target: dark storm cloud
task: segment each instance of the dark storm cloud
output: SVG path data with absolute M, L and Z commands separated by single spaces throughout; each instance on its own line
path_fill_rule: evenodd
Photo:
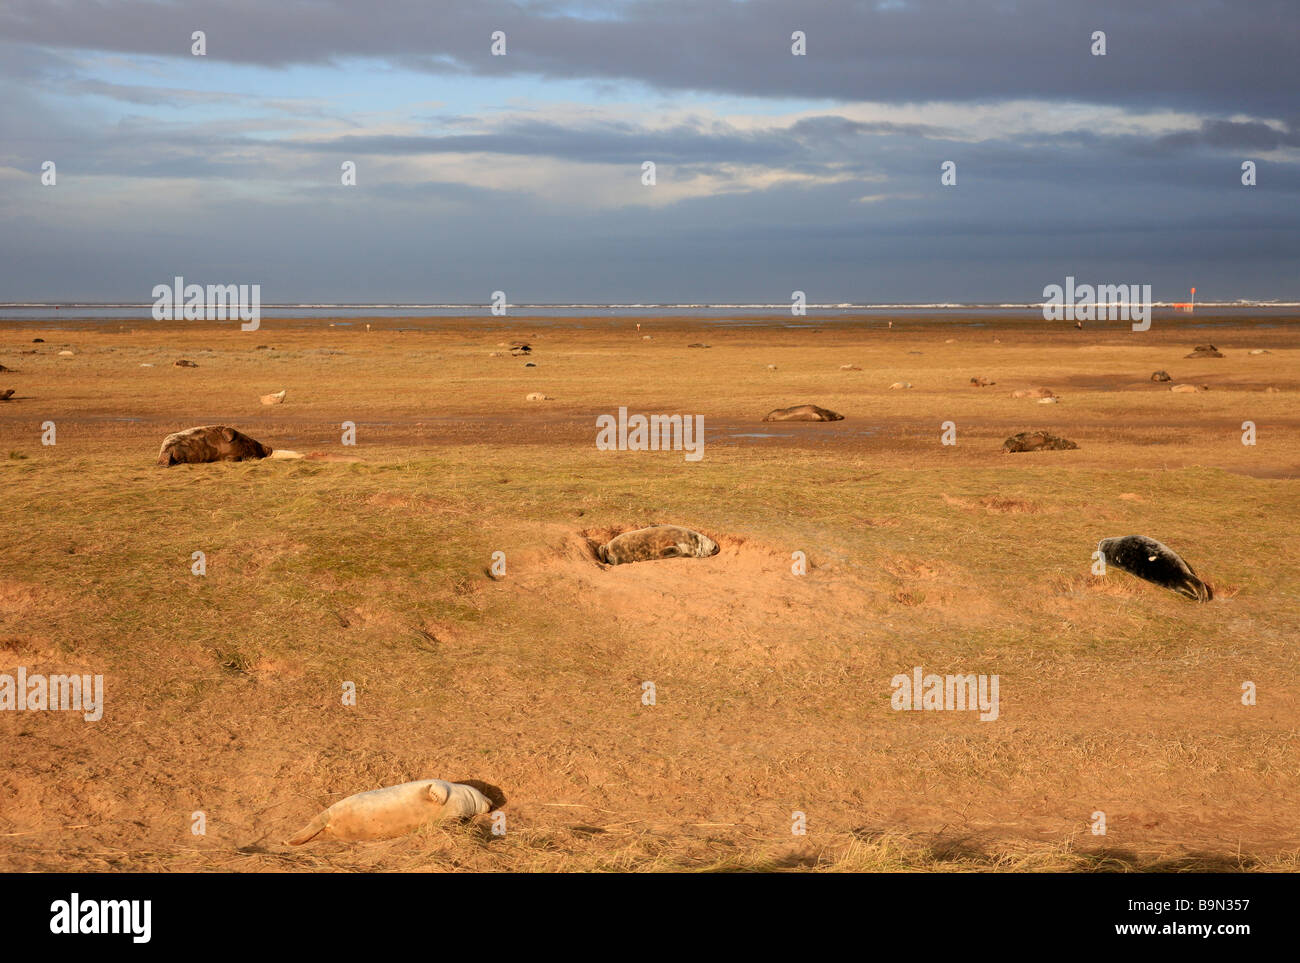
M 1177 132 L 1157 139 L 1156 146 L 1163 148 L 1179 148 L 1193 146 L 1203 146 L 1232 150 L 1270 151 L 1283 147 L 1300 146 L 1300 132 L 1293 123 L 1283 131 L 1262 122 L 1238 122 L 1223 120 L 1204 120 L 1199 130 Z
M 550 157 L 592 163 L 637 163 L 648 158 L 660 163 L 701 162 L 798 165 L 819 156 L 824 163 L 827 150 L 869 135 L 920 135 L 941 132 L 928 125 L 858 122 L 835 116 L 805 118 L 787 126 L 743 132 L 720 123 L 679 124 L 667 129 L 650 129 L 626 122 L 608 123 L 595 127 L 526 120 L 507 122 L 491 133 L 416 136 L 404 135 L 347 135 L 322 141 L 302 141 L 287 145 L 301 150 L 387 155 L 454 153 L 485 153 Z
M 797 287 L 817 301 L 1029 299 L 1067 275 L 1154 283 L 1157 297 L 1180 296 L 1192 282 L 1222 297 L 1300 297 L 1297 138 L 1296 0 L 1031 3 L 1012 0 L 880 3 L 669 0 L 589 7 L 600 19 L 568 17 L 577 4 L 385 0 L 369 3 L 241 0 L 225 4 L 3 0 L 0 28 L 0 122 L 0 298 L 145 298 L 154 283 L 179 273 L 262 281 L 268 300 L 480 300 L 504 286 L 515 300 L 783 300 Z M 232 62 L 273 66 L 338 63 L 361 56 L 446 74 L 521 77 L 514 86 L 536 110 L 429 106 L 425 87 L 411 94 L 428 116 L 392 113 L 364 99 L 383 63 L 347 63 L 318 101 L 184 90 L 192 69 Z M 1016 97 L 1053 102 L 988 111 L 980 124 L 945 104 L 928 113 L 893 110 L 887 116 L 949 125 L 860 120 L 833 104 L 704 105 L 675 95 L 685 90 L 777 97 L 981 104 Z M 605 123 L 569 109 L 582 96 L 544 81 L 577 77 L 615 90 L 626 119 Z M 659 189 L 702 175 L 727 187 L 649 205 L 638 172 L 644 159 L 660 162 Z M 626 195 L 618 172 L 601 172 L 605 194 L 591 204 L 550 196 L 553 185 L 582 185 L 581 163 L 627 164 Z M 479 165 L 442 160 L 463 153 L 503 156 L 489 187 L 447 180 Z M 1180 109 L 1192 118 L 1088 108 L 1054 118 L 1074 102 Z M 208 31 L 208 62 L 179 66 L 196 28 Z M 514 180 L 521 157 L 536 157 L 547 178 Z M 359 159 L 358 186 L 340 187 L 339 163 Z M 509 32 L 509 56 L 487 55 L 493 29 Z M 1107 30 L 1108 57 L 1087 55 L 1092 30 Z M 789 56 L 791 30 L 808 32 L 809 56 Z M 59 187 L 41 187 L 40 164 L 58 159 Z M 1241 186 L 1241 160 L 1258 160 L 1259 186 Z M 816 114 L 753 127 L 758 112 Z M 958 187 L 940 186 L 939 164 L 958 163 Z M 83 50 L 122 52 L 129 69 Z M 214 87 L 238 72 L 214 69 Z
M 936 100 L 982 101 L 1025 97 L 1261 114 L 1293 114 L 1300 80 L 1300 23 L 1294 0 L 1143 0 L 1080 0 L 1070 3 L 1018 3 L 1005 0 L 922 0 L 794 4 L 784 0 L 644 0 L 608 6 L 598 20 L 568 16 L 569 3 L 379 1 L 364 3 L 240 0 L 215 7 L 199 0 L 50 3 L 46 0 L 9 0 L 0 11 L 0 38 L 47 46 L 172 56 L 188 55 L 192 30 L 206 30 L 208 58 L 272 66 L 334 62 L 347 57 L 376 57 L 434 72 L 643 82 L 655 88 L 762 96 L 905 102 Z M 508 56 L 490 57 L 489 35 L 500 28 L 508 35 Z M 796 29 L 808 34 L 808 56 L 790 56 L 790 35 Z M 1093 30 L 1107 32 L 1107 56 L 1088 54 Z

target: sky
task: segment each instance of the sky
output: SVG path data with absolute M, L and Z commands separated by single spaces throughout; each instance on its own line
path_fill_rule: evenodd
M 603 2 L 208 0 L 6 0 L 0 7 L 0 301 L 152 301 L 152 288 L 179 275 L 196 284 L 260 283 L 262 303 L 335 302 L 487 303 L 498 289 L 513 303 L 786 303 L 800 289 L 811 303 L 1038 301 L 1049 283 L 1151 284 L 1155 300 L 1178 300 L 1195 284 L 1198 300 L 1300 299 L 1300 4 L 1295 0 L 870 0 L 607 0 Z M 494 31 L 505 34 L 505 55 L 492 55 Z M 1255 164 L 1255 185 L 1242 184 L 1244 162 Z M 193 54 L 193 32 L 204 32 L 205 55 Z M 944 163 L 955 164 L 955 184 L 941 183 Z M 355 185 L 343 184 L 344 163 L 355 164 Z M 806 53 L 791 52 L 799 30 Z

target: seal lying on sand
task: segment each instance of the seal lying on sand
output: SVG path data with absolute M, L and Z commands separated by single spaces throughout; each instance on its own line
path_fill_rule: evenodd
M 318 815 L 305 827 L 287 841 L 289 845 L 300 845 L 317 838 L 345 840 L 363 840 L 389 838 L 406 834 L 427 823 L 447 819 L 465 819 L 489 812 L 493 806 L 484 795 L 472 786 L 438 780 L 421 780 L 352 795 L 336 803 Z
M 1207 602 L 1213 598 L 1212 588 L 1202 581 L 1179 555 L 1159 541 L 1139 534 L 1100 540 L 1097 546 L 1107 563 L 1142 579 L 1168 588 L 1193 601 Z
M 218 425 L 189 428 L 169 435 L 163 441 L 158 460 L 158 465 L 165 466 L 184 463 L 204 463 L 220 461 L 238 461 L 271 457 L 273 449 L 230 427 Z M 302 457 L 293 452 L 275 452 L 276 457 L 285 458 Z
M 844 420 L 844 415 L 810 404 L 805 404 L 781 409 L 774 410 L 761 419 L 765 422 L 792 421 L 807 421 L 822 422 Z
M 1225 356 L 1213 345 L 1198 345 L 1185 358 L 1221 358 Z
M 720 550 L 718 545 L 705 535 L 683 527 L 668 525 L 660 525 L 623 533 L 597 549 L 598 558 L 606 564 L 615 565 L 648 560 L 685 557 L 703 558 L 717 554 Z
M 1003 451 L 1008 452 L 1022 452 L 1042 450 L 1078 450 L 1078 445 L 1071 441 L 1044 431 L 1020 432 L 1010 437 L 1004 442 Z

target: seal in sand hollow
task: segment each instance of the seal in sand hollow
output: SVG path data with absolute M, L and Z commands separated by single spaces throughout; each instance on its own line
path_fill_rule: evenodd
M 844 415 L 810 404 L 805 404 L 781 409 L 774 409 L 761 420 L 765 422 L 794 421 L 807 421 L 822 422 L 844 420 Z
M 1146 536 L 1131 535 L 1100 540 L 1097 546 L 1107 563 L 1142 579 L 1168 588 L 1193 601 L 1207 602 L 1213 598 L 1212 589 L 1196 575 L 1189 565 L 1175 552 L 1160 542 Z
M 276 452 L 271 448 L 230 427 L 218 425 L 191 428 L 171 434 L 164 439 L 158 458 L 158 465 L 165 466 L 184 463 L 206 463 L 220 461 L 238 461 L 271 457 L 287 458 L 302 457 L 293 452 Z
M 447 819 L 465 819 L 491 811 L 492 803 L 473 786 L 437 780 L 423 780 L 356 794 L 339 801 L 319 814 L 305 827 L 286 842 L 291 845 L 301 845 L 314 839 L 363 840 L 389 838 L 406 834 L 429 822 Z
M 1024 452 L 1042 450 L 1077 450 L 1079 445 L 1069 440 L 1044 431 L 1019 432 L 1005 440 L 1003 447 L 1003 452 Z
M 615 565 L 648 560 L 685 557 L 703 558 L 717 554 L 720 550 L 718 545 L 705 535 L 680 526 L 660 525 L 623 533 L 597 549 L 598 558 L 606 564 Z

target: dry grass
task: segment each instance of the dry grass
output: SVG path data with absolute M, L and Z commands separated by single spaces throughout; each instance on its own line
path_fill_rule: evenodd
M 650 343 L 623 326 L 428 326 L 402 333 L 267 322 L 257 334 L 210 326 L 0 331 L 0 355 L 18 399 L 0 406 L 0 482 L 0 658 L 6 670 L 103 672 L 109 709 L 95 725 L 58 713 L 0 713 L 10 763 L 0 777 L 0 866 L 11 869 L 319 870 L 1294 870 L 1297 853 L 1300 538 L 1295 534 L 1298 347 L 1289 328 L 1214 331 L 1224 360 L 1181 361 L 1203 331 L 1049 333 L 1008 324 L 960 332 L 804 330 L 654 324 Z M 482 780 L 504 793 L 507 835 L 494 837 L 485 819 L 381 843 L 281 845 L 316 809 L 352 792 L 424 777 Z M 1217 591 L 1204 607 L 1123 575 L 1090 576 L 1091 551 L 1102 536 L 1146 532 L 1179 549 Z M 232 423 L 271 445 L 363 459 L 154 468 L 157 446 L 168 431 L 198 423 Z M 1001 675 L 1001 718 L 891 711 L 889 680 L 912 668 Z M 630 410 L 705 414 L 707 456 L 595 451 L 595 414 Z M 589 547 L 606 534 L 657 521 L 691 525 L 720 541 L 718 557 L 602 569 Z M 1080 442 L 1080 451 L 1001 454 L 1006 435 L 1042 426 Z M 838 424 L 761 425 L 767 409 L 807 401 L 846 413 Z M 1177 396 L 1144 381 L 1158 367 L 1212 390 Z M 534 344 L 537 369 L 489 353 L 518 334 Z M 1009 394 L 1042 383 L 1063 397 L 1051 407 Z M 507 553 L 506 579 L 484 575 L 496 550 Z M 339 446 L 342 421 L 358 424 L 358 448 Z M 1244 419 L 1260 426 L 1255 449 L 1239 444 Z M 939 445 L 940 423 L 957 422 L 958 446 Z M 42 421 L 58 423 L 58 446 L 39 445 Z M 1240 705 L 1242 681 L 1258 684 L 1259 705 Z M 1107 812 L 1108 836 L 1087 831 L 1094 810 Z M 807 813 L 808 836 L 791 836 L 792 811 Z M 189 834 L 192 811 L 207 813 L 207 836 Z M 286 404 L 263 408 L 257 396 L 284 388 Z M 189 573 L 194 550 L 207 553 L 207 577 Z M 356 683 L 358 706 L 341 706 L 342 682 Z M 808 575 L 790 574 L 793 551 L 807 553 Z M 640 703 L 645 680 L 655 682 L 658 705 Z M 557 400 L 526 404 L 533 389 Z

